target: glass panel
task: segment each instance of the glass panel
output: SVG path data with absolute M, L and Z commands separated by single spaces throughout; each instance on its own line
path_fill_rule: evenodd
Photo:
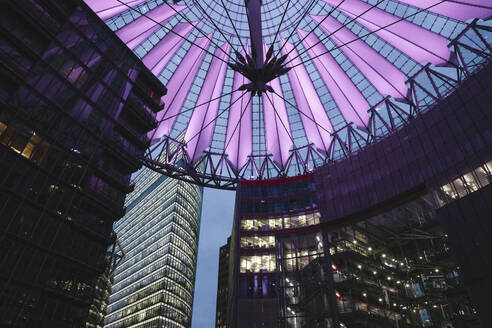
M 29 159 L 31 156 L 35 148 L 40 144 L 41 140 L 41 138 L 37 135 L 33 135 L 30 139 L 24 150 L 23 149 L 22 156 L 23 156 Z
M 2 122 L 0 122 L 0 137 L 7 128 L 7 125 Z
M 241 240 L 241 247 L 244 248 L 273 248 L 275 245 L 275 237 L 273 236 L 252 236 L 250 237 L 242 237 Z
M 268 254 L 264 255 L 242 256 L 240 262 L 240 273 L 257 272 L 271 272 L 275 271 L 276 267 L 276 262 L 274 254 Z

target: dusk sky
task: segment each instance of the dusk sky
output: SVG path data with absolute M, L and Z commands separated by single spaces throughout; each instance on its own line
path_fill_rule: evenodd
M 203 202 L 201 222 L 196 279 L 193 311 L 192 328 L 206 328 L 215 326 L 216 293 L 217 289 L 218 263 L 219 248 L 226 243 L 227 239 L 231 234 L 235 196 L 235 192 L 205 188 Z

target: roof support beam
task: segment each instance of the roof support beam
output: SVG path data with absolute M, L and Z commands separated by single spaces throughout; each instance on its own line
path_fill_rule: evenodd
M 315 58 L 313 61 L 321 77 L 326 85 L 342 114 L 346 120 L 354 123 L 358 128 L 367 130 L 367 124 L 369 120 L 369 116 L 367 112 L 369 105 L 365 98 L 352 81 L 328 51 L 322 43 L 318 43 L 319 39 L 312 33 L 308 35 L 308 31 L 298 30 L 298 33 L 303 41 L 304 46 L 309 49 L 308 53 Z
M 184 40 L 185 39 L 179 36 L 188 37 L 194 26 L 186 23 L 181 23 L 173 28 L 174 33 L 167 33 L 152 49 L 152 50 L 145 55 L 142 60 L 145 65 L 149 68 L 154 75 L 158 76 L 169 62 L 176 52 L 183 44 Z
M 250 32 L 251 44 L 251 52 L 253 56 L 256 56 L 255 59 L 256 68 L 262 68 L 264 63 L 263 52 L 263 40 L 262 31 L 261 10 L 262 0 L 245 0 L 247 10 L 247 14 Z
M 372 84 L 382 95 L 389 95 L 397 99 L 401 99 L 406 98 L 408 89 L 405 83 L 406 75 L 374 49 L 334 18 L 326 16 L 320 26 L 323 31 L 329 35 L 331 39 L 359 70 Z M 314 21 L 318 23 L 322 21 L 323 18 L 319 16 L 310 16 Z
M 430 7 L 428 11 L 444 16 L 456 19 L 456 20 L 463 21 L 474 18 L 487 19 L 491 18 L 492 14 L 492 4 L 490 0 L 463 0 L 459 1 L 451 0 L 444 1 L 440 0 L 397 0 L 399 1 L 418 8 L 423 9 Z
M 149 136 L 153 139 L 158 139 L 165 135 L 170 133 L 173 127 L 177 117 L 183 105 L 195 78 L 206 52 L 202 49 L 207 49 L 211 43 L 208 37 L 203 37 L 196 40 L 184 57 L 167 85 L 168 93 L 162 98 L 165 103 L 165 109 L 157 114 L 157 119 L 159 126 L 153 131 L 149 132 Z
M 217 114 L 221 100 L 220 95 L 222 94 L 227 66 L 223 61 L 213 57 L 210 67 L 206 76 L 199 96 L 197 100 L 197 104 L 203 104 L 198 106 L 194 109 L 186 131 L 184 139 L 187 145 L 187 152 L 193 164 L 201 157 L 204 150 L 211 145 L 212 141 L 213 133 L 215 126 L 215 118 Z M 229 43 L 225 43 L 221 48 L 216 50 L 215 55 L 225 60 L 227 57 L 226 53 L 230 53 L 230 48 Z
M 449 61 L 451 54 L 447 44 L 447 39 L 420 26 L 400 18 L 360 0 L 345 0 L 338 8 L 348 16 L 355 20 L 366 28 L 404 53 L 419 63 L 429 63 L 437 65 L 444 64 Z M 332 6 L 336 6 L 340 2 L 337 0 L 322 0 Z
M 287 73 L 289 78 L 296 101 L 298 110 L 302 113 L 301 118 L 303 124 L 307 139 L 315 144 L 318 149 L 328 152 L 331 140 L 331 135 L 330 133 L 333 129 L 325 110 L 306 69 L 304 65 L 300 65 L 301 60 L 298 55 L 292 44 L 281 39 L 282 49 L 283 54 L 289 54 L 287 61 L 292 61 L 293 68 Z
M 124 42 L 125 42 L 130 49 L 134 49 L 143 41 L 147 38 L 166 21 L 180 11 L 186 8 L 186 6 L 174 6 L 170 5 L 168 6 L 158 6 L 146 14 L 141 16 L 132 22 L 124 26 L 116 32 L 117 36 Z M 174 11 L 171 6 L 175 9 Z

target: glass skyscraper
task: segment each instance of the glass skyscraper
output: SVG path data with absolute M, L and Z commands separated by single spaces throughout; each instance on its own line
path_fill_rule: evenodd
M 119 237 L 125 254 L 125 259 L 116 271 L 105 323 L 106 328 L 125 327 L 163 327 L 182 328 L 191 326 L 193 297 L 203 188 L 180 180 L 168 178 L 145 168 L 135 179 L 135 190 L 126 200 L 127 214 L 115 225 L 115 230 Z
M 0 8 L 0 282 L 0 327 L 100 327 L 104 316 L 107 287 L 116 263 L 108 250 L 118 243 L 113 230 L 113 222 L 122 218 L 125 195 L 132 190 L 129 177 L 143 165 L 139 160 L 150 143 L 146 133 L 157 126 L 156 114 L 164 108 L 160 98 L 166 93 L 166 88 L 81 0 L 31 0 L 19 2 L 2 1 Z

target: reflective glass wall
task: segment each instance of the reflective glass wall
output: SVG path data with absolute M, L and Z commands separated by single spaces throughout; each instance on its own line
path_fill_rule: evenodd
M 116 270 L 108 313 L 105 319 L 105 328 L 126 327 L 160 327 L 185 328 L 191 325 L 193 298 L 202 198 L 202 188 L 185 182 L 163 176 L 146 168 L 135 179 L 135 190 L 126 200 L 127 214 L 115 225 L 115 230 L 118 235 L 126 258 Z
M 88 7 L 81 1 L 24 0 L 1 2 L 0 14 L 0 327 L 86 327 L 91 327 L 102 324 L 106 295 L 105 289 L 112 270 L 112 260 L 107 248 L 117 241 L 112 229 L 113 222 L 124 216 L 124 196 L 131 191 L 130 175 L 140 167 L 138 159 L 150 143 L 145 134 L 156 124 L 155 115 L 161 109 L 160 98 L 166 91 L 164 87 Z
M 229 324 L 233 327 L 277 327 L 279 308 L 278 279 L 281 270 L 277 258 L 278 240 L 284 234 L 298 234 L 306 230 L 310 230 L 320 225 L 320 216 L 317 206 L 312 174 L 300 177 L 278 180 L 241 183 L 236 196 L 236 213 L 233 233 L 231 238 L 230 253 L 231 258 L 229 270 L 233 277 L 230 281 L 229 287 L 231 298 L 227 305 Z

